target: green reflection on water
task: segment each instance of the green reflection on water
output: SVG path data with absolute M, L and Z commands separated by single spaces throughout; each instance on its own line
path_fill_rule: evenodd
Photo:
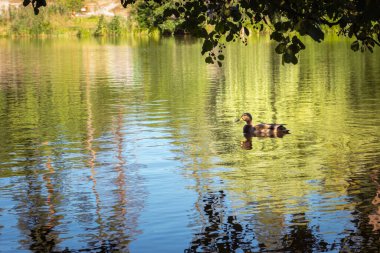
M 1 178 L 10 179 L 15 176 L 24 176 L 29 185 L 22 188 L 38 194 L 15 199 L 21 205 L 35 200 L 36 209 L 30 208 L 41 218 L 46 212 L 38 212 L 41 207 L 56 208 L 45 199 L 49 194 L 55 196 L 57 206 L 61 206 L 77 191 L 65 192 L 59 184 L 50 183 L 52 175 L 64 184 L 71 185 L 69 173 L 73 170 L 87 170 L 90 180 L 87 185 L 89 198 L 94 202 L 89 211 L 99 230 L 96 238 L 105 238 L 112 231 L 128 242 L 120 248 L 127 248 L 131 236 L 138 236 L 136 221 L 126 219 L 126 209 L 136 209 L 138 214 L 144 205 L 144 201 L 132 200 L 129 206 L 125 164 L 133 160 L 137 163 L 150 163 L 142 158 L 143 154 L 123 149 L 126 144 L 145 150 L 143 145 L 155 146 L 158 139 L 169 141 L 168 147 L 157 146 L 157 153 L 149 154 L 152 161 L 174 160 L 180 162 L 179 173 L 195 183 L 189 186 L 184 180 L 184 187 L 190 188 L 198 198 L 194 206 L 199 214 L 198 226 L 207 227 L 207 217 L 202 221 L 202 206 L 206 205 L 208 192 L 226 191 L 231 205 L 221 207 L 228 217 L 230 212 L 253 219 L 256 227 L 246 234 L 258 233 L 256 240 L 270 249 L 284 248 L 285 234 L 292 224 L 310 226 L 313 221 L 322 223 L 337 222 L 329 214 L 345 210 L 343 227 L 328 229 L 320 234 L 335 233 L 336 237 L 325 239 L 331 244 L 343 228 L 356 228 L 354 235 L 368 238 L 379 236 L 372 229 L 378 230 L 378 224 L 368 220 L 377 217 L 377 204 L 370 203 L 378 190 L 380 119 L 380 73 L 379 54 L 355 54 L 349 50 L 349 41 L 329 39 L 323 44 L 308 43 L 297 66 L 282 66 L 280 58 L 273 53 L 275 45 L 265 38 L 253 39 L 250 46 L 232 45 L 227 49 L 227 61 L 222 68 L 205 65 L 200 55 L 201 45 L 197 40 L 173 39 L 157 41 L 134 39 L 114 44 L 96 41 L 0 41 L 0 143 Z M 252 150 L 241 150 L 242 126 L 233 120 L 244 112 L 251 112 L 255 122 L 285 123 L 292 133 L 282 138 L 252 138 Z M 112 199 L 112 214 L 107 215 L 108 192 L 98 185 L 102 181 L 115 187 Z M 131 187 L 142 188 L 142 181 L 132 175 Z M 115 173 L 108 182 L 101 173 Z M 59 215 L 53 222 L 64 224 L 64 219 Z M 17 189 L 16 184 L 8 183 L 7 189 Z M 359 222 L 349 222 L 351 213 Z M 311 228 L 304 233 L 318 233 Z M 112 246 L 115 241 L 113 236 L 109 236 Z M 116 221 L 123 223 L 121 230 Z M 108 228 L 106 220 L 112 222 Z M 44 186 L 48 193 L 41 191 Z M 347 231 L 343 236 L 351 236 Z

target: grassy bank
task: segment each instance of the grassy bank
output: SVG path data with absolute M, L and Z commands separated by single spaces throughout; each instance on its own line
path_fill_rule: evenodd
M 132 33 L 147 34 L 151 31 L 147 29 L 141 29 L 135 22 L 127 21 L 124 17 L 118 16 L 111 17 L 97 16 L 74 16 L 70 13 L 58 7 L 51 6 L 48 8 L 42 9 L 39 15 L 36 16 L 29 8 L 20 8 L 11 10 L 5 15 L 0 15 L 0 36 L 5 37 L 39 37 L 50 36 L 63 37 L 76 36 L 80 37 L 101 36 L 121 36 Z
M 91 2 L 84 0 L 76 0 L 74 1 L 54 1 L 45 8 L 40 8 L 40 13 L 36 17 L 31 8 L 25 7 L 14 8 L 0 16 L 0 36 L 8 36 L 12 37 L 23 36 L 77 36 L 81 37 L 98 36 L 122 36 L 128 34 L 158 35 L 161 34 L 167 35 L 176 34 L 183 34 L 183 30 L 180 26 L 182 20 L 170 19 L 160 23 L 163 14 L 166 9 L 171 7 L 171 3 L 162 6 L 152 1 L 148 4 L 143 1 L 138 1 L 126 9 L 116 10 L 121 16 L 108 17 L 100 16 L 73 15 L 73 13 L 82 13 L 80 8 Z M 75 7 L 68 3 L 76 3 Z

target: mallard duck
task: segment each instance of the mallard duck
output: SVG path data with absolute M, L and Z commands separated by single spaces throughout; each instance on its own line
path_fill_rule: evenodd
M 270 124 L 262 123 L 255 125 L 252 124 L 252 115 L 249 113 L 243 113 L 241 117 L 241 120 L 245 121 L 246 125 L 243 127 L 243 131 L 244 135 L 247 135 L 261 137 L 281 137 L 285 134 L 289 134 L 289 130 L 283 125 L 285 124 Z

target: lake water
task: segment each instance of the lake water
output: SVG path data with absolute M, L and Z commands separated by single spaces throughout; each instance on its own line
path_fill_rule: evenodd
M 377 49 L 374 54 L 351 52 L 349 41 L 329 38 L 322 44 L 306 42 L 307 50 L 301 53 L 298 66 L 282 66 L 280 57 L 274 53 L 275 44 L 262 37 L 252 39 L 247 47 L 239 44 L 227 45 L 225 62 L 222 68 L 205 64 L 201 54 L 201 42 L 190 39 L 173 39 L 151 40 L 139 38 L 120 41 L 40 40 L 0 40 L 0 252 L 318 252 L 380 252 L 380 55 Z M 244 112 L 251 112 L 254 122 L 285 123 L 292 133 L 281 138 L 253 138 L 250 142 L 242 136 L 243 123 L 234 122 Z

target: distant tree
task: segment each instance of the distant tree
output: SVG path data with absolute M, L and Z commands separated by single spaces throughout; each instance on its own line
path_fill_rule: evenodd
M 109 34 L 113 36 L 120 36 L 122 28 L 122 27 L 120 19 L 122 19 L 118 16 L 114 16 L 108 25 Z
M 158 21 L 156 20 L 157 16 L 155 15 L 154 14 L 154 10 L 158 8 L 159 6 L 158 4 L 152 1 L 145 1 L 141 0 L 136 2 L 134 6 L 135 7 L 132 13 L 133 14 L 133 18 L 137 21 L 140 27 L 140 28 L 147 29 L 154 27 L 157 23 Z
M 131 13 L 131 18 L 137 21 L 139 28 L 149 30 L 153 28 L 158 28 L 162 33 L 169 34 L 177 33 L 176 32 L 181 29 L 181 24 L 183 23 L 183 19 L 179 18 L 171 17 L 166 16 L 164 12 L 169 9 L 171 9 L 176 6 L 171 2 L 167 1 L 166 3 L 162 3 L 160 4 L 153 1 L 137 0 L 134 4 L 133 9 Z
M 300 51 L 306 49 L 300 38 L 308 34 L 314 41 L 320 42 L 324 40 L 323 25 L 332 28 L 340 35 L 355 39 L 350 48 L 355 51 L 363 51 L 368 50 L 372 53 L 374 46 L 380 46 L 380 0 L 255 0 L 228 0 L 224 1 L 212 0 L 199 1 L 195 0 L 143 0 L 148 4 L 153 2 L 158 5 L 166 7 L 161 19 L 157 19 L 161 22 L 174 17 L 183 19 L 181 26 L 188 32 L 193 35 L 204 39 L 202 54 L 207 56 L 205 59 L 207 63 L 217 62 L 220 66 L 224 58 L 223 54 L 224 44 L 231 41 L 240 40 L 247 45 L 247 37 L 253 29 L 261 31 L 264 27 L 268 27 L 271 39 L 278 42 L 275 52 L 282 55 L 282 62 L 296 64 L 298 60 L 297 56 Z M 38 14 L 38 8 L 46 5 L 45 0 L 24 0 L 24 6 L 32 2 L 36 14 Z M 125 7 L 135 2 L 135 0 L 121 0 L 121 4 Z
M 106 22 L 104 17 L 103 15 L 101 16 L 100 17 L 98 21 L 97 27 L 94 33 L 94 36 L 99 37 L 105 36 L 107 32 L 106 29 Z

